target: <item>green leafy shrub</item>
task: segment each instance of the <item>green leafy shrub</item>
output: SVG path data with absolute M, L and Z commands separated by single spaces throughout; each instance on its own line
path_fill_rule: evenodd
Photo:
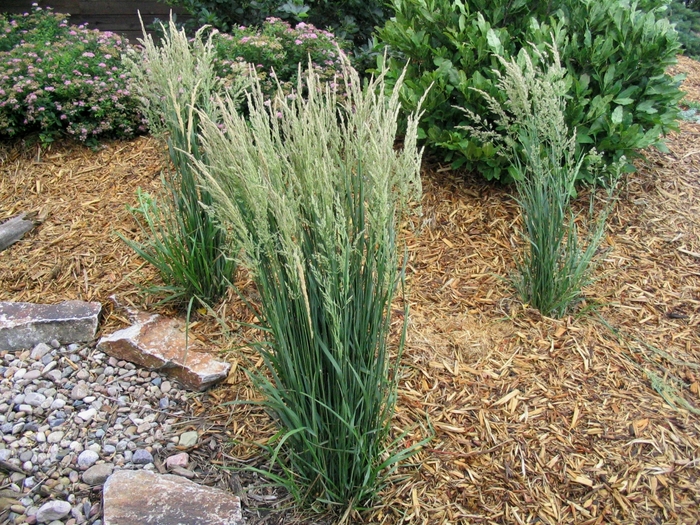
M 669 4 L 669 20 L 674 24 L 679 36 L 679 40 L 682 46 L 684 54 L 693 58 L 700 58 L 700 7 L 697 3 L 687 4 L 683 1 L 675 0 Z
M 192 304 L 193 298 L 209 305 L 215 303 L 225 292 L 230 284 L 235 268 L 234 260 L 225 256 L 224 247 L 228 248 L 225 234 L 207 209 L 213 203 L 210 194 L 200 188 L 197 173 L 192 167 L 193 159 L 204 160 L 197 135 L 199 110 L 209 114 L 213 112 L 212 97 L 225 89 L 224 81 L 216 75 L 214 65 L 216 53 L 211 36 L 205 41 L 200 30 L 190 44 L 183 30 L 179 32 L 172 21 L 164 30 L 160 47 L 147 35 L 140 41 L 144 49 L 140 51 L 132 49 L 123 57 L 124 64 L 131 72 L 130 86 L 148 120 L 151 131 L 167 140 L 167 146 L 173 169 L 164 171 L 164 192 L 159 199 L 138 191 L 139 205 L 131 210 L 146 238 L 144 243 L 124 239 L 139 255 L 158 269 L 165 283 L 165 287 L 154 287 L 150 291 L 156 294 L 166 293 L 164 300 Z M 226 86 L 228 92 L 239 100 L 246 77 L 239 75 L 236 84 Z
M 399 106 L 398 95 L 388 99 L 376 93 L 384 91 L 382 79 L 374 80 L 363 92 L 358 74 L 346 65 L 344 69 L 345 94 L 340 98 L 311 68 L 296 90 L 309 96 L 279 97 L 268 106 L 258 85 L 249 100 L 249 121 L 238 115 L 230 100 L 220 103 L 221 124 L 202 115 L 202 143 L 208 161 L 197 163 L 213 196 L 218 216 L 241 247 L 241 262 L 250 269 L 262 301 L 257 315 L 270 339 L 259 346 L 268 374 L 253 376 L 280 428 L 277 444 L 270 445 L 273 462 L 284 472 L 273 478 L 285 484 L 298 500 L 317 505 L 359 505 L 374 494 L 379 480 L 402 457 L 388 441 L 395 400 L 398 360 L 389 357 L 390 308 L 398 282 L 397 221 L 406 211 L 410 200 L 418 201 L 421 191 L 415 120 L 410 116 L 402 151 L 394 150 Z
M 321 28 L 330 28 L 340 39 L 353 39 L 356 45 L 366 44 L 375 27 L 382 24 L 388 18 L 390 11 L 382 0 L 363 1 L 359 0 L 330 1 L 324 0 L 231 0 L 226 2 L 219 0 L 163 0 L 169 5 L 183 7 L 193 17 L 188 24 L 194 27 L 211 25 L 227 33 L 239 26 L 260 26 L 268 17 L 277 17 L 291 21 L 304 21 Z
M 576 154 L 576 133 L 569 130 L 566 121 L 566 98 L 567 94 L 566 71 L 562 66 L 556 47 L 549 54 L 533 49 L 539 65 L 535 66 L 529 54 L 523 52 L 518 61 L 498 57 L 501 67 L 497 72 L 497 86 L 505 102 L 500 102 L 483 91 L 478 91 L 496 117 L 492 124 L 467 111 L 467 115 L 479 128 L 468 127 L 467 131 L 494 143 L 501 154 L 512 161 L 512 169 L 523 219 L 523 255 L 517 259 L 518 276 L 513 281 L 523 301 L 538 309 L 544 315 L 561 316 L 580 299 L 582 288 L 591 282 L 594 258 L 604 235 L 605 223 L 614 199 L 608 198 L 608 204 L 596 219 L 594 215 L 594 201 L 592 197 L 588 219 L 585 223 L 588 230 L 586 242 L 581 242 L 575 216 L 570 206 L 575 184 L 584 162 L 583 154 Z M 622 162 L 618 162 L 608 183 L 610 198 L 621 172 Z
M 120 56 L 127 48 L 127 43 L 115 34 L 69 25 L 65 16 L 35 6 L 30 14 L 18 15 L 0 14 L 0 136 L 10 137 L 19 136 L 38 131 L 43 141 L 51 141 L 58 135 L 67 134 L 83 142 L 94 144 L 102 137 L 130 137 L 145 130 L 134 99 L 130 95 L 127 85 L 128 75 L 122 66 Z
M 678 88 L 680 79 L 667 76 L 664 71 L 674 60 L 679 48 L 677 35 L 659 9 L 647 2 L 648 13 L 624 0 L 564 0 L 534 3 L 523 0 L 392 0 L 396 15 L 378 33 L 391 55 L 391 71 L 399 71 L 408 62 L 408 71 L 401 95 L 407 107 L 412 109 L 432 84 L 426 100 L 426 116 L 421 126 L 421 135 L 430 147 L 437 150 L 456 167 L 465 163 L 478 170 L 488 179 L 508 178 L 508 163 L 489 142 L 485 143 L 459 128 L 466 123 L 461 108 L 486 116 L 489 110 L 483 98 L 472 90 L 479 89 L 502 102 L 504 96 L 497 90 L 498 78 L 494 71 L 502 71 L 502 65 L 494 56 L 498 54 L 508 59 L 519 55 L 528 42 L 533 42 L 542 50 L 546 45 L 557 44 L 567 73 L 567 125 L 577 131 L 577 150 L 584 153 L 594 146 L 609 161 L 651 145 L 661 146 L 660 135 L 674 128 L 681 94 Z M 579 175 L 591 176 L 584 168 Z
M 272 100 L 280 87 L 288 95 L 292 95 L 297 84 L 297 77 L 300 63 L 304 68 L 310 60 L 319 77 L 325 82 L 337 82 L 342 74 L 341 70 L 340 49 L 345 44 L 337 41 L 332 33 L 318 29 L 311 24 L 299 23 L 294 29 L 288 23 L 277 18 L 269 18 L 262 23 L 261 29 L 243 27 L 233 28 L 230 34 L 219 33 L 214 40 L 218 58 L 216 64 L 217 74 L 223 78 L 234 78 L 241 74 L 241 66 L 246 73 L 248 69 L 245 63 L 254 64 L 257 77 L 266 100 Z

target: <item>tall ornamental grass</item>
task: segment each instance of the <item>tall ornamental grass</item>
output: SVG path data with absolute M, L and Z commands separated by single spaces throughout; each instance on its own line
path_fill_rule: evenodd
M 585 161 L 589 169 L 601 169 L 601 159 L 594 151 L 586 157 L 576 153 L 576 133 L 566 125 L 566 70 L 562 68 L 556 47 L 550 47 L 551 53 L 540 52 L 533 45 L 532 52 L 537 58 L 537 66 L 526 51 L 521 52 L 517 60 L 498 56 L 504 73 L 494 70 L 505 101 L 502 105 L 485 92 L 481 92 L 494 115 L 497 128 L 491 127 L 478 116 L 467 112 L 480 128 L 466 127 L 481 138 L 494 140 L 512 161 L 510 171 L 516 185 L 523 222 L 524 249 L 520 258 L 516 259 L 517 273 L 513 282 L 522 300 L 536 308 L 544 315 L 563 316 L 582 296 L 582 289 L 591 282 L 595 255 L 604 236 L 605 223 L 613 202 L 612 195 L 623 167 L 624 158 L 609 169 L 608 203 L 596 218 L 594 207 L 594 193 L 590 203 L 585 239 L 579 234 L 576 215 L 572 212 L 571 199 L 576 192 L 575 184 Z
M 226 236 L 208 210 L 213 201 L 209 192 L 200 188 L 197 173 L 192 167 L 190 158 L 204 160 L 197 135 L 199 111 L 211 116 L 215 110 L 211 97 L 223 90 L 223 80 L 216 76 L 214 65 L 216 54 L 211 35 L 205 41 L 201 29 L 190 43 L 183 31 L 179 31 L 172 21 L 164 28 L 161 45 L 156 45 L 151 36 L 144 33 L 141 51 L 133 50 L 122 58 L 132 75 L 131 87 L 140 104 L 152 132 L 166 141 L 172 167 L 164 171 L 162 193 L 157 197 L 138 191 L 138 205 L 131 210 L 145 238 L 144 242 L 125 240 L 140 256 L 159 270 L 165 285 L 151 288 L 152 293 L 165 295 L 164 300 L 191 304 L 195 298 L 208 305 L 216 302 L 226 291 L 235 268 L 233 260 L 225 256 Z M 245 76 L 230 87 L 232 100 L 240 100 Z
M 390 421 L 394 410 L 398 365 L 404 337 L 392 356 L 388 347 L 391 324 L 390 305 L 403 274 L 398 258 L 397 221 L 421 195 L 419 172 L 421 154 L 416 148 L 416 117 L 411 116 L 402 149 L 395 149 L 399 103 L 397 90 L 392 98 L 384 98 L 384 76 L 374 79 L 362 90 L 358 74 L 345 63 L 343 97 L 322 82 L 312 67 L 300 79 L 295 100 L 282 96 L 267 105 L 257 84 L 248 98 L 249 122 L 236 113 L 235 103 L 227 96 L 218 105 L 222 125 L 201 113 L 201 139 L 207 162 L 197 161 L 218 215 L 241 250 L 240 259 L 251 271 L 261 297 L 259 317 L 270 338 L 258 347 L 268 373 L 253 376 L 281 430 L 270 444 L 273 465 L 280 467 L 273 479 L 286 485 L 298 501 L 316 506 L 356 507 L 369 500 L 383 477 L 403 457 L 390 442 Z

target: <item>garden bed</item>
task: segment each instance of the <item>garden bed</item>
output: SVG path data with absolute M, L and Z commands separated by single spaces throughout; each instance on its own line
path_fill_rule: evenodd
M 694 523 L 700 521 L 700 177 L 699 124 L 681 122 L 681 132 L 668 137 L 669 153 L 648 152 L 637 173 L 627 179 L 609 222 L 599 282 L 586 290 L 587 302 L 580 315 L 558 321 L 546 318 L 520 304 L 503 278 L 513 270 L 517 208 L 506 189 L 432 165 L 425 169 L 423 211 L 416 231 L 406 228 L 410 321 L 395 421 L 396 430 L 410 429 L 407 442 L 423 439 L 430 424 L 436 435 L 414 459 L 421 468 L 403 467 L 383 490 L 375 507 L 357 516 L 357 523 L 535 523 L 538 517 L 543 523 Z M 161 146 L 149 136 L 130 141 L 109 143 L 97 152 L 74 144 L 56 144 L 44 151 L 17 143 L 0 151 L 0 221 L 27 210 L 46 218 L 40 227 L 0 255 L 0 300 L 54 302 L 72 299 L 99 301 L 107 308 L 101 331 L 108 334 L 126 323 L 125 315 L 109 305 L 112 294 L 125 304 L 153 310 L 154 299 L 141 297 L 138 288 L 158 278 L 115 234 L 134 237 L 139 231 L 125 207 L 135 204 L 135 188 L 156 189 L 163 160 Z M 228 324 L 229 336 L 213 316 L 198 313 L 192 332 L 236 364 L 228 384 L 192 399 L 190 424 L 217 445 L 193 455 L 206 474 L 200 482 L 226 485 L 244 495 L 249 523 L 275 523 L 284 518 L 261 509 L 288 505 L 267 492 L 253 476 L 222 471 L 214 467 L 259 461 L 255 442 L 263 442 L 275 433 L 270 419 L 258 407 L 220 406 L 223 401 L 256 398 L 242 367 L 260 365 L 251 349 L 233 349 L 256 335 L 237 323 L 253 321 L 234 296 L 216 310 Z M 700 64 L 683 58 L 676 69 L 690 74 L 684 85 L 689 99 L 700 102 Z M 245 290 L 246 276 L 241 274 L 238 285 Z

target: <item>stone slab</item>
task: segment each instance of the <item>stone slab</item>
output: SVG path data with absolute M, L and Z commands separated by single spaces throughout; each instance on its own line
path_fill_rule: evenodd
M 201 486 L 182 477 L 168 474 L 163 475 L 143 470 L 120 470 L 111 475 L 104 484 L 103 495 L 104 525 L 244 525 L 239 498 L 219 489 Z
M 0 349 L 11 350 L 30 349 L 41 343 L 48 343 L 53 340 L 57 340 L 62 344 L 68 344 L 86 342 L 94 339 L 98 327 L 101 304 L 94 302 L 72 301 L 66 301 L 61 303 L 53 305 L 18 302 L 0 302 Z
M 28 218 L 26 213 L 22 213 L 9 219 L 0 225 L 0 251 L 3 251 L 22 238 L 24 234 L 32 230 L 37 224 L 32 218 Z
M 187 388 L 201 391 L 221 381 L 227 377 L 231 364 L 218 360 L 199 342 L 192 338 L 186 339 L 185 321 L 156 314 L 152 315 L 141 313 L 133 316 L 134 325 L 101 338 L 97 345 L 97 349 L 118 359 L 126 360 L 148 369 L 162 372 L 178 380 Z

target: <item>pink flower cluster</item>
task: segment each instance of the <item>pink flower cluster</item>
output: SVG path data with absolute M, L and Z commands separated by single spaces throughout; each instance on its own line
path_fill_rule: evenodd
M 267 18 L 260 29 L 240 27 L 234 29 L 231 35 L 219 34 L 216 41 L 219 58 L 219 75 L 225 78 L 238 74 L 245 63 L 254 65 L 263 91 L 270 100 L 280 87 L 286 94 L 293 93 L 296 88 L 299 65 L 304 69 L 308 66 L 309 57 L 312 62 L 312 67 L 321 74 L 322 78 L 329 82 L 339 77 L 341 62 L 339 52 L 340 46 L 334 35 L 327 31 L 320 30 L 313 25 L 301 22 L 294 27 L 279 18 Z
M 102 135 L 131 136 L 142 125 L 140 116 L 127 88 L 128 75 L 121 68 L 120 56 L 126 49 L 126 44 L 121 37 L 111 33 L 89 30 L 83 26 L 69 26 L 61 16 L 36 7 L 32 13 L 9 23 L 10 32 L 4 31 L 1 35 L 22 35 L 18 43 L 11 51 L 0 52 L 0 92 L 3 96 L 0 100 L 0 135 L 12 136 L 39 129 L 43 137 L 65 132 L 83 141 L 93 142 Z M 40 34 L 41 27 L 53 26 L 51 42 Z M 29 23 L 32 17 L 43 20 L 46 24 Z

